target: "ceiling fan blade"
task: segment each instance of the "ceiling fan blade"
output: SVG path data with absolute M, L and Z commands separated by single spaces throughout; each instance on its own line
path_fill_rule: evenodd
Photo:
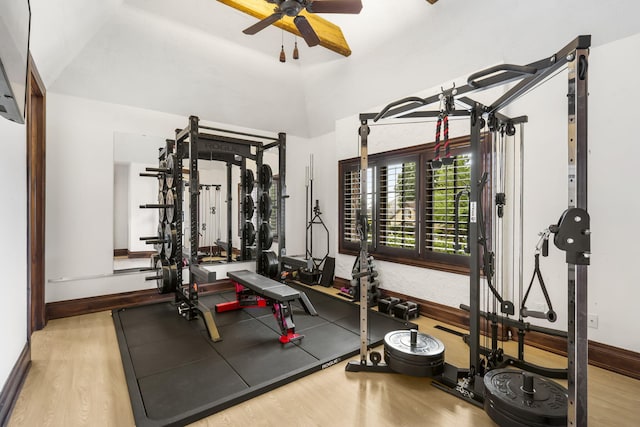
M 313 13 L 333 13 L 356 14 L 360 13 L 362 6 L 361 0 L 314 0 L 311 4 L 306 7 L 306 11 Z
M 277 12 L 247 28 L 243 32 L 244 34 L 253 35 L 279 20 L 285 15 L 281 12 Z
M 300 32 L 301 35 L 304 39 L 310 48 L 320 43 L 320 39 L 305 17 L 301 15 L 294 17 L 294 23 Z

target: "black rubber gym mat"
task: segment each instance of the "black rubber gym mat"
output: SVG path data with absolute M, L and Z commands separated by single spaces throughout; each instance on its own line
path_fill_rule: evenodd
M 291 305 L 296 331 L 305 337 L 300 341 L 283 345 L 278 341 L 279 330 L 270 308 L 247 309 L 213 314 L 223 341 L 215 343 L 209 340 L 202 320 L 187 321 L 178 315 L 172 303 L 163 303 L 113 311 L 113 317 L 135 418 L 137 426 L 183 425 L 207 416 L 319 370 L 335 361 L 353 356 L 359 352 L 359 306 L 303 286 L 292 284 L 294 288 L 305 292 L 320 315 L 312 316 L 306 314 L 299 302 Z M 387 332 L 417 326 L 376 312 L 369 312 L 369 334 L 371 345 L 379 345 Z M 211 308 L 218 303 L 236 299 L 233 291 L 201 297 L 201 302 Z

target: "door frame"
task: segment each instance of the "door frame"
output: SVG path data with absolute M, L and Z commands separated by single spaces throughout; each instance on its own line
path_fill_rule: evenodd
M 32 332 L 43 329 L 46 324 L 45 291 L 45 227 L 46 213 L 45 209 L 46 199 L 46 91 L 45 86 L 32 58 L 29 53 L 27 75 L 27 103 L 26 107 L 27 155 L 27 250 L 28 261 L 27 272 L 27 335 L 29 342 Z

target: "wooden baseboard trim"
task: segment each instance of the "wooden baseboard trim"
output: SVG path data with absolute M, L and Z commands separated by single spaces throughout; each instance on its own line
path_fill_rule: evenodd
M 595 366 L 605 369 L 640 380 L 640 353 L 635 352 L 628 350 L 619 348 L 605 344 L 592 341 L 589 341 L 588 351 L 589 353 L 589 363 Z
M 166 301 L 173 301 L 174 297 L 174 293 L 164 294 L 160 294 L 154 289 L 147 289 L 145 290 L 136 291 L 114 294 L 48 303 L 47 302 L 46 307 L 47 319 L 54 319 L 92 313 L 102 311 L 151 304 Z M 199 285 L 199 294 L 204 295 L 216 292 L 233 289 L 233 287 L 228 279 L 222 279 L 209 284 Z
M 127 255 L 129 259 L 140 258 L 150 258 L 151 256 L 152 255 L 158 253 L 155 251 L 129 251 Z
M 14 406 L 31 365 L 31 352 L 30 343 L 27 342 L 22 351 L 0 393 L 0 425 L 3 426 L 8 425 L 9 419 Z
M 640 379 L 640 353 L 589 340 L 588 347 L 589 364 L 636 379 Z M 469 330 L 469 313 L 463 310 L 429 301 L 423 300 L 388 290 L 382 289 L 383 295 L 418 302 L 420 314 L 448 324 Z M 525 334 L 525 344 L 557 354 L 567 356 L 567 342 L 566 338 L 551 336 L 542 333 L 530 331 Z M 343 278 L 335 277 L 334 286 L 338 288 L 349 286 L 350 281 Z M 508 328 L 499 329 L 499 338 L 508 339 Z M 512 330 L 512 339 L 517 341 L 517 330 Z M 485 330 L 480 330 L 483 335 Z
M 130 259 L 137 258 L 148 258 L 152 255 L 158 252 L 154 251 L 130 251 L 127 249 L 114 249 L 114 257 L 126 257 Z

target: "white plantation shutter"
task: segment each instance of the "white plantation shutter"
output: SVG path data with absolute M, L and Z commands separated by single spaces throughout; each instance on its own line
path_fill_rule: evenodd
M 392 164 L 380 167 L 380 178 L 379 223 L 379 246 L 402 248 L 416 248 L 416 202 L 415 198 L 416 192 L 416 161 Z
M 456 157 L 453 164 L 449 166 L 443 166 L 438 169 L 432 169 L 431 162 L 427 162 L 425 211 L 426 229 L 425 250 L 453 254 L 465 254 L 463 249 L 467 244 L 467 228 L 468 198 L 463 196 L 460 200 L 458 216 L 459 226 L 459 243 L 461 247 L 457 252 L 454 248 L 455 222 L 455 200 L 456 194 L 469 188 L 470 182 L 470 155 L 461 155 Z

